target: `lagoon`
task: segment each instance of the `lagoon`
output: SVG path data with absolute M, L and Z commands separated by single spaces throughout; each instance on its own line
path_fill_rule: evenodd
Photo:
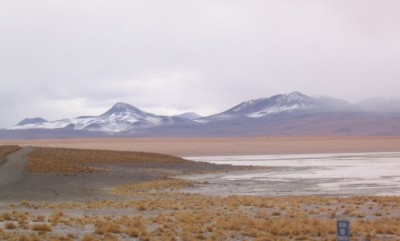
M 183 178 L 207 182 L 208 184 L 199 186 L 195 191 L 208 195 L 255 195 L 270 196 L 293 195 L 393 195 L 400 196 L 400 152 L 375 152 L 373 153 L 342 153 L 312 154 L 264 155 L 230 156 L 215 156 L 185 157 L 190 160 L 220 164 L 266 166 L 271 168 L 265 170 L 249 171 L 243 171 L 231 173 L 205 174 L 183 176 Z

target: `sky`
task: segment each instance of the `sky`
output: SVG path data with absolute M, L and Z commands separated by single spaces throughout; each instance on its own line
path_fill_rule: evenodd
M 296 91 L 312 96 L 330 96 L 356 102 L 375 97 L 400 98 L 400 0 L 303 0 L 251 0 L 168 0 L 71 0 L 65 1 L 43 0 L 0 0 L 0 108 L 1 112 L 0 127 L 8 127 L 27 117 L 41 117 L 51 120 L 87 115 L 100 115 L 117 102 L 125 102 L 151 113 L 169 115 L 192 111 L 205 115 L 221 112 L 243 101 Z

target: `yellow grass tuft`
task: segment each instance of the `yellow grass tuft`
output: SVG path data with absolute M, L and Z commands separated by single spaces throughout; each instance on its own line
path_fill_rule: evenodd
M 49 218 L 48 221 L 53 225 L 55 225 L 60 222 L 63 218 L 64 214 L 61 212 L 55 212 L 57 213 L 53 213 Z
M 4 224 L 5 228 L 6 229 L 15 229 L 18 227 L 12 222 L 7 222 Z
M 45 223 L 36 223 L 38 224 L 33 224 L 31 228 L 33 231 L 37 231 L 48 232 L 52 231 L 52 227 L 49 224 Z
M 143 195 L 147 193 L 155 193 L 166 192 L 170 193 L 178 190 L 185 187 L 191 187 L 195 186 L 196 182 L 188 180 L 177 179 L 171 178 L 160 179 L 151 181 L 132 183 L 134 184 L 128 184 L 120 185 L 110 191 L 112 194 L 127 195 Z
M 102 239 L 100 239 L 94 235 L 91 235 L 87 234 L 83 236 L 80 240 L 81 241 L 99 241 Z

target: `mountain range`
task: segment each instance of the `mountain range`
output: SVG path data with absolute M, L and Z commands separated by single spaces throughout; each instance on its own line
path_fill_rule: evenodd
M 356 104 L 352 104 L 342 100 L 328 97 L 311 97 L 298 92 L 286 94 L 281 94 L 266 98 L 245 101 L 223 112 L 210 116 L 202 117 L 194 113 L 186 113 L 174 116 L 162 116 L 146 112 L 126 103 L 117 103 L 109 110 L 98 116 L 82 116 L 77 118 L 48 121 L 42 118 L 28 118 L 11 127 L 0 130 L 0 138 L 51 138 L 74 137 L 103 137 L 108 136 L 131 137 L 165 137 L 169 136 L 180 137 L 222 136 L 250 136 L 273 135 L 304 135 L 315 134 L 338 135 L 400 135 L 400 101 L 392 101 L 380 99 L 370 100 Z

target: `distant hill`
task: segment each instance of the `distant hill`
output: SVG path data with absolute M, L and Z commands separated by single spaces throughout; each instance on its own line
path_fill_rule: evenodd
M 178 115 L 173 116 L 176 117 L 192 120 L 198 119 L 202 117 L 203 116 L 201 116 L 198 114 L 194 112 L 188 112 Z
M 44 119 L 39 117 L 35 117 L 37 118 L 27 118 L 18 123 L 17 126 L 23 126 L 32 124 L 34 125 L 44 123 L 48 121 Z
M 98 116 L 82 116 L 77 118 L 57 120 L 55 121 L 26 121 L 27 119 L 7 129 L 10 130 L 39 129 L 43 130 L 50 129 L 63 129 L 80 130 L 101 132 L 110 133 L 117 133 L 129 130 L 152 127 L 161 125 L 165 126 L 180 123 L 184 123 L 188 121 L 186 118 L 163 116 L 159 116 L 145 112 L 131 105 L 119 102 L 106 112 Z
M 165 136 L 184 137 L 216 136 L 220 137 L 227 136 L 289 135 L 305 135 L 309 134 L 324 135 L 400 135 L 400 102 L 395 100 L 364 102 L 357 104 L 352 104 L 342 100 L 329 97 L 311 97 L 298 92 L 275 95 L 271 97 L 245 101 L 223 112 L 210 116 L 202 117 L 193 112 L 175 116 L 161 116 L 146 112 L 126 103 L 117 103 L 104 113 L 98 116 L 84 116 L 76 118 L 51 121 L 47 121 L 41 118 L 25 119 L 14 126 L 0 131 L 0 138 L 44 138 L 97 137 L 116 136 L 125 137 L 161 137 Z

